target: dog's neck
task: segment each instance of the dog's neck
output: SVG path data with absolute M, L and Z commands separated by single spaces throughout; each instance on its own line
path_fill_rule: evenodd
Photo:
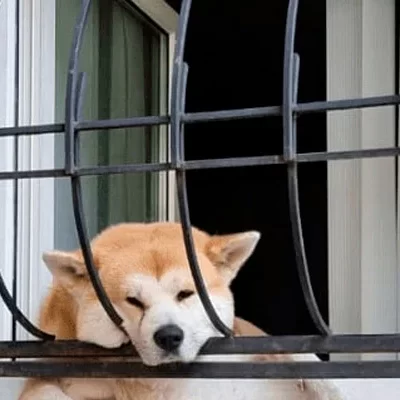
M 76 325 L 77 307 L 74 299 L 65 289 L 58 285 L 54 285 L 51 289 L 43 304 L 41 311 L 39 325 L 45 331 L 54 334 L 57 340 L 77 340 Z
M 163 399 L 166 398 L 174 398 L 173 394 L 178 389 L 177 385 L 181 385 L 184 381 L 180 380 L 174 380 L 172 383 L 170 380 L 150 379 L 126 379 L 122 380 L 116 380 L 114 391 L 115 400 L 134 400 L 138 399 L 143 400 L 159 400 L 161 394 Z

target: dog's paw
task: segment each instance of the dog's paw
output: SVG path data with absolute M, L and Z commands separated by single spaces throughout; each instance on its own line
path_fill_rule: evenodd
M 51 385 L 45 385 L 28 392 L 27 392 L 20 397 L 19 400 L 75 400 L 63 393 L 61 389 L 55 386 Z
M 129 339 L 123 333 L 119 332 L 110 332 L 110 334 L 107 338 L 107 335 L 98 335 L 95 339 L 94 343 L 102 347 L 110 349 L 115 349 L 120 347 L 124 344 L 128 343 Z
M 79 315 L 77 338 L 81 341 L 92 343 L 105 348 L 117 348 L 129 342 L 129 338 L 118 328 L 113 323 L 100 305 L 95 304 L 89 309 L 85 310 L 85 312 Z
M 34 398 L 30 399 L 31 400 L 73 400 L 75 400 L 61 392 L 59 393 L 45 393 L 41 395 L 38 397 L 35 396 Z

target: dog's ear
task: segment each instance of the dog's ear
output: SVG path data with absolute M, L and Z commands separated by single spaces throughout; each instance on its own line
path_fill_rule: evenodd
M 256 231 L 250 231 L 241 233 L 226 235 L 220 235 L 212 236 L 206 246 L 206 253 L 209 258 L 217 268 L 219 272 L 227 284 L 230 284 L 235 277 L 242 266 L 252 254 L 260 238 L 261 234 Z
M 78 279 L 83 278 L 87 275 L 86 268 L 83 260 L 76 253 L 70 252 L 54 251 L 43 253 L 42 258 L 48 268 L 52 274 L 54 278 L 64 285 L 72 285 L 77 282 Z

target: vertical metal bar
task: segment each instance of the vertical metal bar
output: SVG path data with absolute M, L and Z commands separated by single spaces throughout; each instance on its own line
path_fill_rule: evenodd
M 14 247 L 13 254 L 13 269 L 12 294 L 9 292 L 0 271 L 0 296 L 12 316 L 12 340 L 16 341 L 16 330 L 18 322 L 27 332 L 40 339 L 47 340 L 53 340 L 54 336 L 42 331 L 30 322 L 17 305 L 17 274 L 18 234 L 17 230 L 18 226 L 18 178 L 13 179 L 14 189 L 13 209 L 14 215 L 13 221 L 14 225 L 13 242 Z M 17 0 L 15 12 L 15 26 L 16 44 L 14 56 L 15 56 L 15 77 L 14 84 L 16 93 L 14 107 L 14 118 L 15 126 L 18 126 L 19 106 L 19 46 L 20 34 L 19 36 L 20 20 L 19 16 L 20 8 L 20 1 Z M 18 171 L 18 149 L 19 139 L 16 135 L 14 138 L 14 170 Z
M 191 0 L 183 0 L 179 20 L 179 24 L 174 59 L 174 66 L 172 84 L 171 113 L 171 162 L 176 171 L 178 203 L 185 247 L 192 275 L 200 298 L 207 314 L 217 330 L 227 336 L 233 336 L 232 331 L 225 325 L 216 312 L 208 295 L 206 287 L 200 270 L 195 252 L 190 219 L 187 195 L 186 178 L 186 172 L 180 168 L 184 157 L 184 152 L 182 122 L 182 117 L 185 105 L 188 70 L 187 64 L 183 63 L 183 58 L 187 28 L 191 4 Z
M 395 0 L 395 66 L 395 94 L 399 96 L 400 84 L 400 0 Z M 399 160 L 396 156 L 395 161 L 395 215 L 396 221 L 399 221 L 399 166 Z M 399 106 L 397 103 L 395 106 L 395 146 L 398 147 L 399 145 L 399 133 L 400 126 L 399 122 L 400 114 Z M 398 315 L 398 325 L 400 322 L 400 315 Z M 400 301 L 400 292 L 398 295 Z
M 183 65 L 181 77 L 181 89 L 182 91 L 180 109 L 183 114 L 184 108 L 185 110 L 186 98 L 187 88 L 188 70 L 189 72 L 188 64 L 184 61 Z M 179 160 L 184 160 L 185 142 L 185 124 L 181 121 L 179 136 L 180 136 L 179 143 Z
M 74 139 L 76 119 L 76 113 L 75 115 L 77 101 L 76 96 L 76 90 L 78 74 L 79 53 L 81 48 L 84 33 L 91 2 L 91 0 L 82 0 L 81 9 L 74 32 L 74 36 L 71 49 L 69 61 L 67 80 L 65 114 L 65 170 L 68 175 L 72 174 L 74 170 Z
M 82 118 L 82 113 L 84 102 L 84 97 L 86 88 L 86 84 L 87 80 L 86 78 L 87 74 L 85 72 L 81 72 L 78 76 L 77 87 L 77 99 L 74 114 L 76 117 L 76 121 L 80 121 Z M 78 160 L 79 158 L 79 153 L 78 156 Z
M 331 333 L 329 328 L 323 319 L 316 301 L 312 287 L 309 272 L 305 250 L 300 211 L 298 183 L 298 164 L 295 156 L 297 152 L 297 119 L 294 111 L 297 101 L 299 72 L 300 60 L 298 55 L 294 53 L 294 43 L 296 27 L 296 22 L 299 0 L 290 0 L 288 10 L 286 25 L 284 57 L 283 100 L 283 113 L 284 157 L 287 163 L 289 207 L 293 238 L 296 260 L 296 264 L 303 293 L 308 310 L 313 321 L 320 333 L 327 336 Z
M 294 61 L 293 57 L 294 51 L 294 44 L 296 28 L 296 23 L 299 0 L 290 0 L 288 10 L 286 23 L 284 55 L 283 93 L 283 105 L 282 109 L 283 123 L 283 134 L 284 132 L 283 141 L 284 141 L 283 152 L 285 161 L 293 160 L 294 156 L 293 135 L 293 100 L 294 92 L 293 87 L 294 65 Z
M 81 114 L 83 102 L 85 83 L 85 74 L 78 74 L 79 55 L 82 43 L 83 36 L 86 26 L 88 13 L 90 5 L 90 0 L 82 0 L 81 12 L 75 30 L 75 36 L 72 47 L 66 94 L 66 145 L 65 149 L 66 167 L 66 172 L 71 176 L 71 186 L 74 216 L 79 240 L 88 274 L 97 296 L 105 311 L 109 317 L 119 328 L 125 332 L 122 326 L 123 320 L 115 310 L 102 285 L 95 267 L 84 219 L 81 184 L 80 177 L 74 173 L 75 165 L 79 165 L 79 132 L 76 131 L 76 124 Z
M 183 59 L 186 37 L 187 29 L 191 6 L 191 0 L 183 0 L 180 11 L 174 56 L 173 72 L 172 77 L 171 100 L 171 163 L 174 168 L 178 167 L 180 155 L 179 142 L 180 131 L 182 120 L 181 120 L 183 108 L 182 107 L 182 93 L 183 95 L 182 84 L 186 83 L 182 80 L 183 66 Z
M 13 235 L 13 265 L 12 288 L 12 293 L 13 301 L 17 304 L 18 288 L 18 251 L 19 247 L 18 234 L 18 215 L 19 193 L 19 183 L 18 179 L 13 179 L 13 222 L 14 226 Z M 20 0 L 16 0 L 15 7 L 15 37 L 16 35 L 14 57 L 15 61 L 14 78 L 14 91 L 15 95 L 14 110 L 14 125 L 19 127 L 19 110 L 20 70 L 19 49 L 20 51 Z M 19 137 L 15 135 L 13 139 L 14 151 L 14 169 L 16 172 L 19 168 Z M 12 322 L 12 327 L 11 336 L 13 341 L 15 341 L 17 336 L 17 321 L 13 315 Z

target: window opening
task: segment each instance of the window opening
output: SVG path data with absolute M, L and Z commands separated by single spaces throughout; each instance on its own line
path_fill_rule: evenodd
M 59 132 L 65 135 L 65 166 L 53 170 L 1 172 L 0 179 L 24 179 L 36 177 L 67 177 L 71 183 L 75 221 L 88 272 L 101 304 L 114 323 L 121 328 L 122 320 L 107 297 L 93 265 L 93 258 L 90 250 L 83 205 L 81 181 L 83 176 L 172 170 L 176 172 L 179 208 L 186 250 L 192 273 L 204 307 L 213 324 L 226 338 L 212 339 L 203 350 L 203 354 L 250 354 L 298 352 L 400 352 L 400 335 L 332 335 L 321 315 L 313 296 L 313 290 L 310 284 L 303 240 L 298 197 L 297 169 L 298 163 L 344 159 L 399 156 L 399 147 L 361 150 L 307 153 L 296 153 L 296 125 L 298 116 L 311 113 L 400 104 L 400 97 L 396 95 L 344 100 L 297 103 L 297 92 L 300 57 L 294 50 L 296 23 L 299 0 L 290 0 L 287 15 L 284 52 L 283 105 L 245 109 L 190 113 L 185 113 L 185 93 L 189 67 L 184 61 L 183 54 L 191 4 L 190 0 L 182 1 L 174 59 L 170 116 L 147 116 L 85 121 L 81 119 L 86 75 L 79 70 L 79 59 L 91 1 L 82 0 L 69 60 L 64 123 L 0 129 L 0 137 L 41 134 Z M 309 311 L 320 332 L 320 336 L 271 338 L 244 338 L 230 339 L 231 331 L 222 323 L 209 300 L 198 266 L 193 246 L 185 177 L 186 171 L 195 169 L 220 168 L 275 164 L 285 164 L 288 170 L 289 184 L 290 213 L 293 229 L 293 240 L 297 256 L 298 269 Z M 110 377 L 141 376 L 145 377 L 238 378 L 263 378 L 324 377 L 337 378 L 400 377 L 400 370 L 396 361 L 369 362 L 283 363 L 214 363 L 171 366 L 149 369 L 138 363 L 126 370 L 124 362 L 106 363 L 97 368 L 89 363 L 77 363 L 72 369 L 61 362 L 0 362 L 0 376 L 71 376 Z M 283 118 L 283 154 L 268 156 L 205 160 L 185 161 L 182 149 L 182 133 L 184 124 L 245 118 L 256 118 L 278 116 Z M 141 163 L 83 168 L 80 163 L 79 138 L 85 130 L 158 126 L 171 124 L 171 160 L 163 163 Z M 51 343 L 52 336 L 40 331 L 20 312 L 5 285 L 0 280 L 0 294 L 17 321 L 35 336 L 47 340 L 37 343 L 0 343 L 0 350 L 3 357 L 25 358 L 64 355 L 71 357 L 73 349 L 80 355 L 113 355 L 117 353 L 77 343 Z M 119 354 L 132 354 L 132 349 L 121 349 Z

